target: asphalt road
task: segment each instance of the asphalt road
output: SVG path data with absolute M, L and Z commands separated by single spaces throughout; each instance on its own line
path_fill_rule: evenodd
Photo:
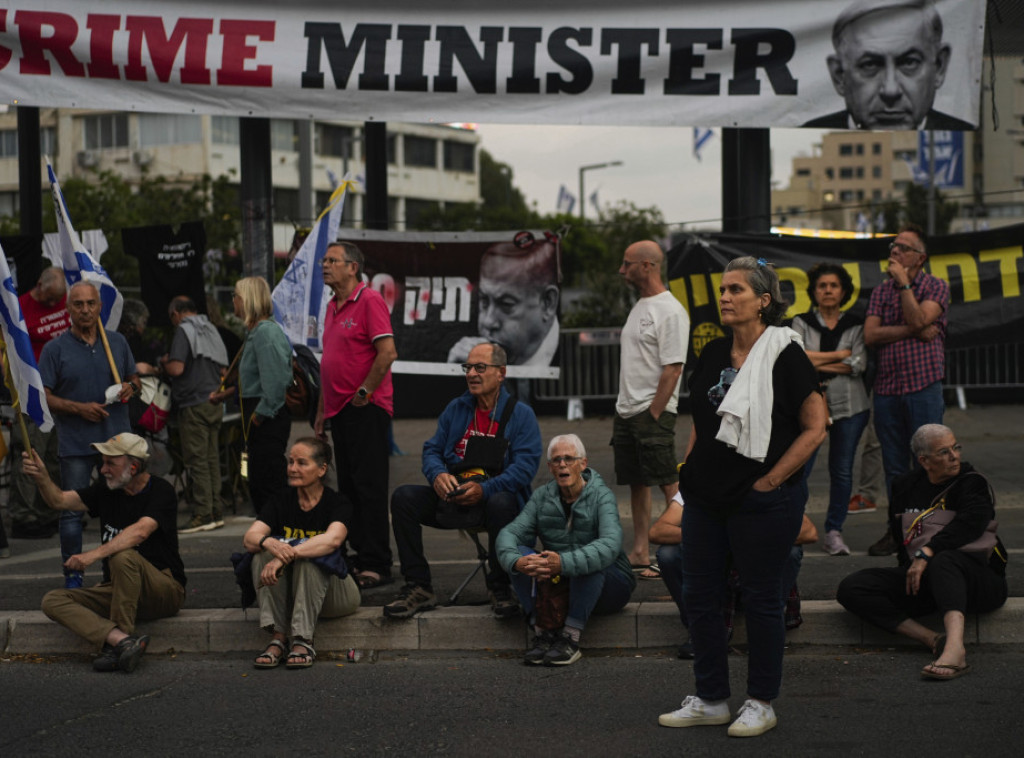
M 803 647 L 787 654 L 783 694 L 775 704 L 780 726 L 757 739 L 729 739 L 724 726 L 671 729 L 657 726 L 657 714 L 675 709 L 692 690 L 691 665 L 658 650 L 635 654 L 588 655 L 569 668 L 524 667 L 516 656 L 479 653 L 383 655 L 372 664 L 368 653 L 358 664 L 322 659 L 308 671 L 254 671 L 248 655 L 204 656 L 147 656 L 135 674 L 97 674 L 83 657 L 0 661 L 0 754 L 24 756 L 107 756 L 121 752 L 150 756 L 329 755 L 390 756 L 521 756 L 525 754 L 569 756 L 729 756 L 922 755 L 996 758 L 1021 755 L 1024 652 L 1018 647 L 987 646 L 971 653 L 972 672 L 955 682 L 922 681 L 917 672 L 929 659 L 927 651 Z M 733 712 L 742 704 L 745 657 L 732 656 Z

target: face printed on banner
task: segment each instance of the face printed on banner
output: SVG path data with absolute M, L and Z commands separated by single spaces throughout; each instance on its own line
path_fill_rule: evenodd
M 931 16 L 923 9 L 899 7 L 871 11 L 847 23 L 837 43 L 836 54 L 828 58 L 828 65 L 835 89 L 845 99 L 848 112 L 858 128 L 885 130 L 915 130 L 923 124 L 933 104 L 937 90 L 942 86 L 950 57 L 950 46 L 943 45 L 931 22 Z
M 505 348 L 510 364 L 524 363 L 537 352 L 552 326 L 557 314 L 559 291 L 552 278 L 544 275 L 540 270 L 553 265 L 546 258 L 554 256 L 554 245 L 545 245 L 552 250 L 532 254 L 502 255 L 495 254 L 495 248 L 489 249 L 482 262 L 478 290 L 478 325 L 480 336 Z M 546 260 L 537 262 L 538 255 Z

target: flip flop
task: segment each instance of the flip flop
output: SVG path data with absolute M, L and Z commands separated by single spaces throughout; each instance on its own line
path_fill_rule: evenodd
M 649 564 L 647 565 L 632 565 L 631 567 L 634 574 L 638 579 L 651 580 L 661 579 L 661 572 L 660 567 L 656 564 Z
M 946 642 L 946 634 L 938 634 L 932 645 L 932 651 L 933 655 L 936 660 L 942 655 Z
M 942 664 L 932 663 L 922 669 L 921 674 L 923 678 L 938 680 L 950 680 L 958 678 L 964 675 L 970 671 L 970 664 L 960 666 L 949 664 Z M 949 674 L 937 673 L 941 669 L 949 670 Z

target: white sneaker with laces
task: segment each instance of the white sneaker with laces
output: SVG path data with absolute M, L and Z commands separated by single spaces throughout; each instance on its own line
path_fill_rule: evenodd
M 771 705 L 752 699 L 748 699 L 744 703 L 739 712 L 736 719 L 730 726 L 727 734 L 732 737 L 751 737 L 758 736 L 774 728 L 777 724 L 777 718 Z
M 681 708 L 670 713 L 659 715 L 659 724 L 668 727 L 685 727 L 701 725 L 720 725 L 728 723 L 731 717 L 727 701 L 707 701 L 697 696 L 688 696 L 681 704 Z
M 823 542 L 822 549 L 831 556 L 846 556 L 850 555 L 850 550 L 843 540 L 841 534 L 838 530 L 830 530 L 826 532 Z

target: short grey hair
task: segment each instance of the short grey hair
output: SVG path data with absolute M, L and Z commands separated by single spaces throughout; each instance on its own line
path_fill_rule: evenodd
M 781 325 L 783 317 L 790 304 L 782 297 L 779 278 L 773 264 L 766 261 L 762 258 L 756 259 L 752 256 L 745 256 L 729 261 L 725 268 L 725 272 L 736 271 L 741 271 L 745 272 L 748 285 L 752 288 L 756 296 L 760 297 L 765 294 L 770 295 L 771 303 L 761 310 L 761 318 L 768 325 L 777 326 Z
M 555 447 L 559 444 L 566 443 L 571 444 L 575 449 L 577 457 L 586 457 L 586 453 L 584 445 L 581 439 L 575 434 L 567 434 L 557 435 L 550 440 L 547 449 L 547 456 L 549 460 Z
M 913 435 L 910 443 L 911 449 L 915 459 L 930 453 L 935 440 L 948 434 L 952 435 L 953 433 L 949 427 L 941 424 L 925 424 L 918 428 Z

